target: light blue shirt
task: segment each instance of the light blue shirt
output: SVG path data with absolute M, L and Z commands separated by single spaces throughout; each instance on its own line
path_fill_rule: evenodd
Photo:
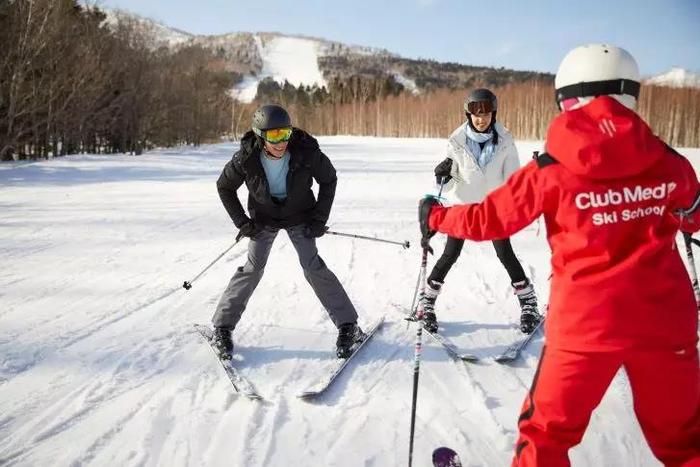
M 290 154 L 287 150 L 281 159 L 271 159 L 264 154 L 264 150 L 262 150 L 260 154 L 260 158 L 268 183 L 270 194 L 274 197 L 283 199 L 287 197 L 287 193 L 286 180 L 289 169 Z

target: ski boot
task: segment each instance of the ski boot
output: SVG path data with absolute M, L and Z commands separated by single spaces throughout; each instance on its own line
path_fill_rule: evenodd
M 542 316 L 539 314 L 537 306 L 537 299 L 534 288 L 529 280 L 525 279 L 524 281 L 513 283 L 514 292 L 518 299 L 521 310 L 520 325 L 520 330 L 526 334 L 531 334 L 542 320 Z
M 336 354 L 338 358 L 346 358 L 350 357 L 356 348 L 358 343 L 361 343 L 366 337 L 366 335 L 356 323 L 345 323 L 339 327 L 339 332 L 336 344 Z
M 438 281 L 428 281 L 425 291 L 422 293 L 419 299 L 419 308 L 422 312 L 423 327 L 429 332 L 434 333 L 438 332 L 438 324 L 434 310 L 435 301 L 442 287 L 443 283 Z
M 222 360 L 231 360 L 234 346 L 231 337 L 231 329 L 220 327 L 215 327 L 211 344 L 216 350 Z

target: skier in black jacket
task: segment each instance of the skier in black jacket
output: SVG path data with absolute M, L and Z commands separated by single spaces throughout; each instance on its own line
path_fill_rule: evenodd
M 245 265 L 237 269 L 220 300 L 212 320 L 215 327 L 214 344 L 224 358 L 230 358 L 233 348 L 231 333 L 240 319 L 248 301 L 260 280 L 273 243 L 280 229 L 286 231 L 297 253 L 306 278 L 339 331 L 336 355 L 343 359 L 351 355 L 354 344 L 365 337 L 357 322 L 357 314 L 343 287 L 318 254 L 315 239 L 323 235 L 333 202 L 337 181 L 335 169 L 326 155 L 320 150 L 317 140 L 303 130 L 293 127 L 288 112 L 279 105 L 264 105 L 254 112 L 252 128 L 242 138 L 240 148 L 225 166 L 217 182 L 218 192 L 224 206 L 242 236 L 249 237 L 248 258 Z M 237 190 L 244 182 L 249 191 L 247 216 L 237 195 Z M 318 201 L 311 190 L 314 179 L 319 184 Z

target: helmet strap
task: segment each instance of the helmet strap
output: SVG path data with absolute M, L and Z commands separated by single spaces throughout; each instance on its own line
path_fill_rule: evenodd
M 557 104 L 569 98 L 605 95 L 632 95 L 635 99 L 639 97 L 640 87 L 640 83 L 636 81 L 625 79 L 610 80 L 590 82 L 583 82 L 561 87 L 555 91 L 555 96 Z

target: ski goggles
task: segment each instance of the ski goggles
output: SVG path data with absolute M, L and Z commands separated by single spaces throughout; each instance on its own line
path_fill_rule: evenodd
M 262 136 L 264 140 L 271 143 L 275 143 L 286 142 L 290 140 L 293 130 L 291 127 L 287 127 L 283 128 L 278 128 L 274 129 L 264 130 Z
M 493 107 L 493 103 L 487 100 L 485 101 L 475 101 L 467 103 L 467 109 L 468 113 L 477 115 L 482 114 L 487 114 L 493 112 L 494 108 Z

